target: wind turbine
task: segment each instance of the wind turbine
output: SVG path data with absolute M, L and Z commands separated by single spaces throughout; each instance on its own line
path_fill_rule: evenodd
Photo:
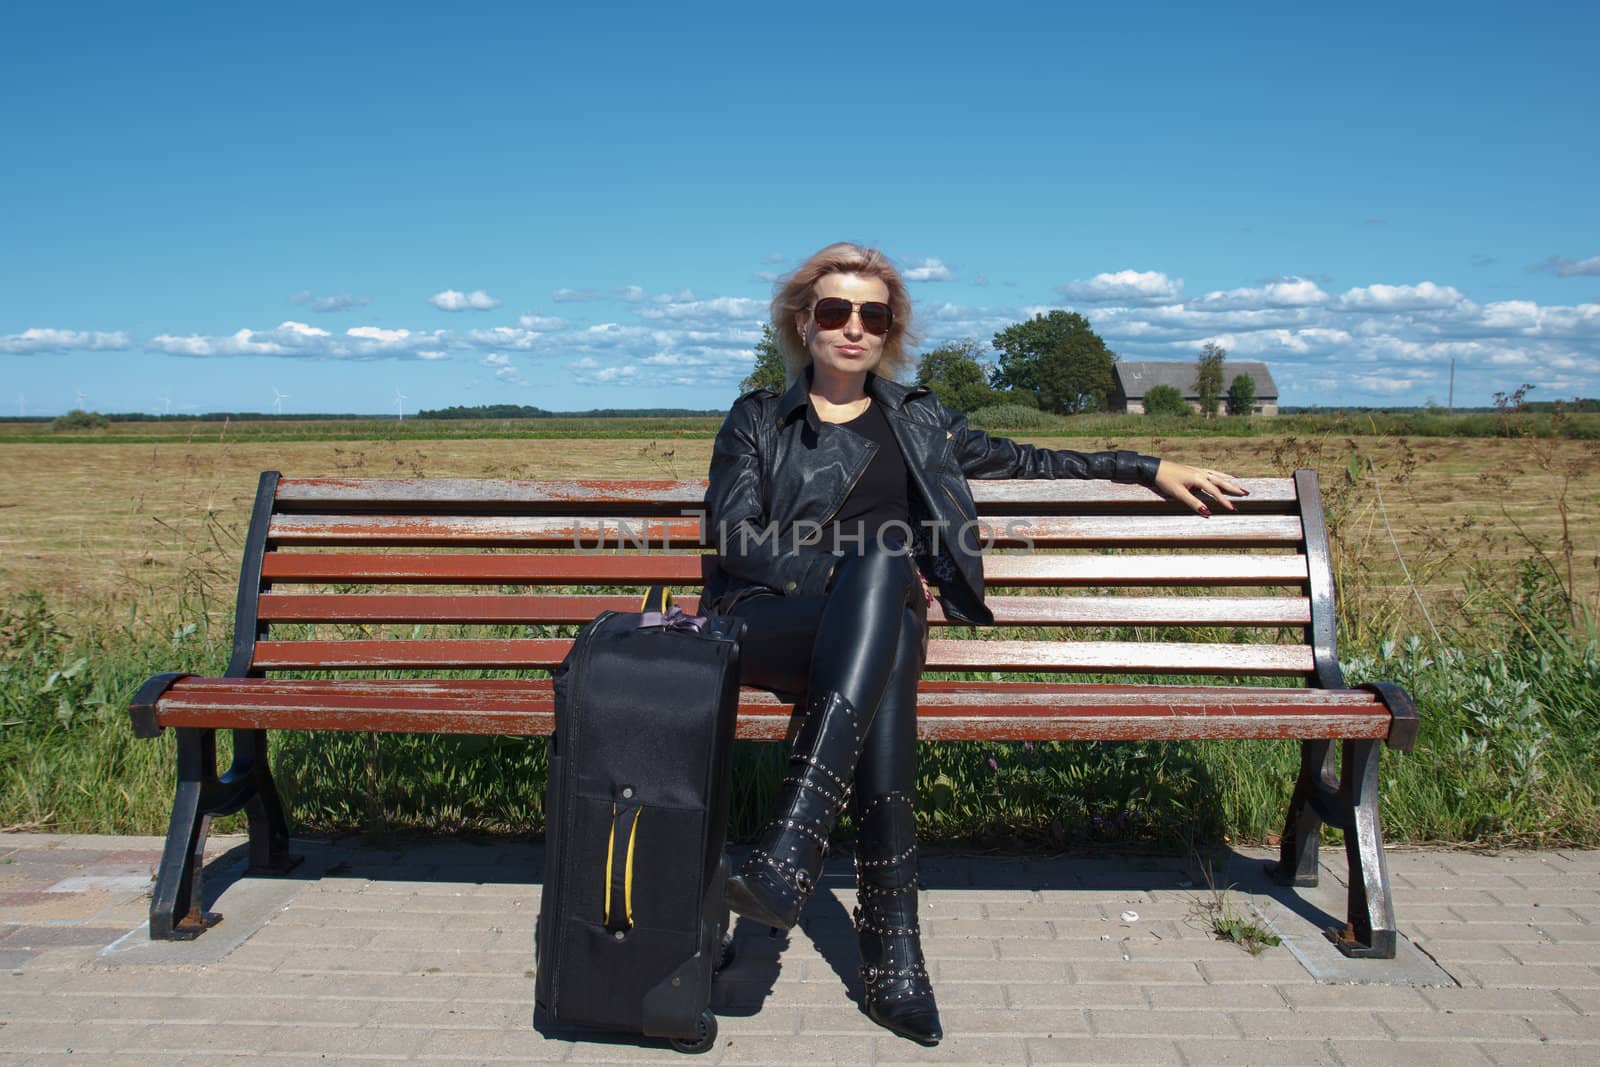
M 19 417 L 26 417 L 26 399 L 24 395 L 19 392 L 18 397 L 18 407 Z
M 161 398 L 164 405 L 163 416 L 170 416 L 171 413 L 172 401 L 170 396 L 165 395 Z
M 397 413 L 398 421 L 403 421 L 403 401 L 408 397 L 401 393 L 397 386 L 394 391 L 397 407 Z
M 282 415 L 282 400 L 290 398 L 290 394 L 282 394 L 275 385 L 273 388 L 275 413 L 280 416 Z
M 86 398 L 84 392 L 79 388 L 75 390 L 76 408 L 83 411 Z

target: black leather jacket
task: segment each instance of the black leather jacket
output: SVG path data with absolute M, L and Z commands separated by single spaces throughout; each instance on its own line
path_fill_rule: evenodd
M 785 595 L 815 595 L 824 592 L 836 561 L 832 545 L 823 545 L 821 533 L 864 471 L 878 446 L 850 430 L 820 421 L 809 404 L 809 374 L 796 381 L 781 397 L 769 390 L 755 390 L 736 400 L 715 440 L 705 501 L 707 533 L 718 554 L 707 558 L 704 606 L 724 612 L 746 596 L 769 592 Z M 1027 446 L 968 427 L 964 415 L 940 403 L 926 387 L 906 386 L 869 373 L 865 390 L 880 406 L 903 453 L 915 491 L 911 495 L 912 548 L 924 577 L 936 587 L 945 615 L 957 621 L 986 624 L 994 620 L 984 603 L 984 579 L 975 507 L 967 478 L 1100 478 L 1151 485 L 1160 459 L 1128 451 L 1084 453 Z

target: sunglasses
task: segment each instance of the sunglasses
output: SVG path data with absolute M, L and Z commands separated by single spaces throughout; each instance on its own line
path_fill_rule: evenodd
M 859 309 L 862 327 L 868 333 L 879 336 L 886 335 L 893 326 L 893 311 L 889 304 L 875 301 L 857 303 L 841 298 L 822 298 L 810 306 L 817 325 L 823 329 L 832 330 L 844 327 L 855 310 Z

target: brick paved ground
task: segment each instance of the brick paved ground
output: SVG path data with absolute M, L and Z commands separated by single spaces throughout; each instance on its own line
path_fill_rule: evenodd
M 1600 853 L 1471 854 L 1438 850 L 1393 851 L 1388 855 L 1404 943 L 1396 962 L 1344 963 L 1315 934 L 1341 907 L 1337 849 L 1325 856 L 1323 887 L 1297 896 L 1266 886 L 1256 873 L 1260 855 L 1231 855 L 1219 869 L 1232 907 L 1264 919 L 1289 940 L 1256 958 L 1215 939 L 1197 914 L 1212 895 L 1176 857 L 1096 854 L 1060 857 L 931 856 L 924 864 L 924 938 L 949 1038 L 938 1049 L 923 1049 L 878 1030 L 859 1012 L 847 863 L 830 866 L 825 888 L 787 941 L 741 924 L 737 960 L 719 986 L 720 1039 L 700 1064 L 879 1063 L 1435 1064 L 1600 1064 Z M 542 1036 L 531 1027 L 534 919 L 539 901 L 540 849 L 520 844 L 304 842 L 307 863 L 288 880 L 241 879 L 237 838 L 212 842 L 211 885 L 226 920 L 195 942 L 152 944 L 140 928 L 160 841 L 153 839 L 0 834 L 0 1063 L 116 1062 L 215 1063 L 232 1056 L 285 1060 L 684 1062 L 676 1052 L 631 1041 L 580 1042 Z

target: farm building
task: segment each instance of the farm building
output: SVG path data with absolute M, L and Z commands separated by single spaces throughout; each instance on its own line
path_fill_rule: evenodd
M 1196 388 L 1196 364 L 1191 362 L 1119 361 L 1114 364 L 1114 388 L 1109 400 L 1110 410 L 1137 414 L 1144 414 L 1144 399 L 1149 390 L 1157 386 L 1166 385 L 1177 389 L 1191 406 L 1199 406 L 1199 397 Z M 1252 414 L 1270 416 L 1278 415 L 1278 390 L 1266 365 L 1260 362 L 1228 360 L 1224 365 L 1223 398 L 1225 404 L 1227 388 L 1238 374 L 1249 374 L 1256 387 Z

